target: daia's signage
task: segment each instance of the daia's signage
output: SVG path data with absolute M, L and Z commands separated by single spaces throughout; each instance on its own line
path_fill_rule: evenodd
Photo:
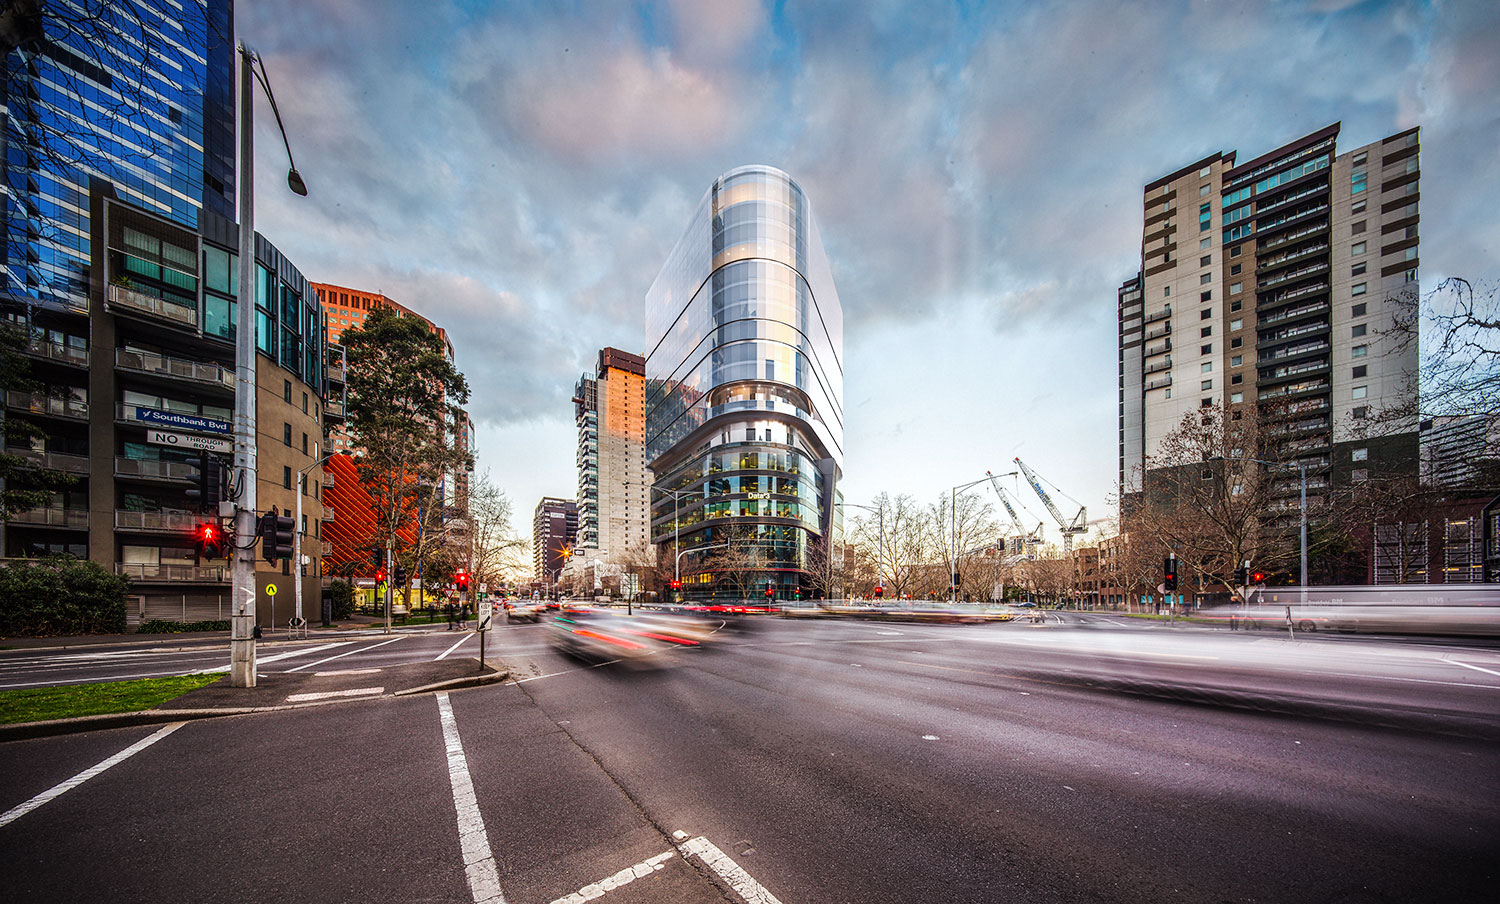
M 224 438 L 190 434 L 177 433 L 155 429 L 147 429 L 147 441 L 150 443 L 198 451 L 232 453 L 232 441 Z

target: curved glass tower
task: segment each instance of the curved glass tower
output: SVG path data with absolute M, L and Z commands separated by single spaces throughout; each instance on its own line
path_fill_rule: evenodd
M 763 597 L 768 587 L 780 599 L 808 593 L 809 548 L 838 529 L 835 501 L 842 467 L 842 311 L 809 202 L 798 184 L 782 171 L 768 166 L 745 166 L 724 173 L 709 190 L 646 296 L 646 461 L 654 476 L 650 530 L 670 569 L 679 550 L 684 595 L 693 598 Z

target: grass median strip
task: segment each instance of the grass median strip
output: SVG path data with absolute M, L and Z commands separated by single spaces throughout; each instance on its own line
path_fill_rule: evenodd
M 9 724 L 146 710 L 219 680 L 223 674 L 206 674 L 0 691 L 0 724 Z

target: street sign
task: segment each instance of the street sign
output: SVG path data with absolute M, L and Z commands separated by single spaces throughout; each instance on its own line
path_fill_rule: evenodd
M 273 597 L 277 594 L 278 590 L 277 586 L 274 584 L 268 584 L 266 587 L 266 591 L 267 595 Z
M 153 428 L 147 430 L 147 439 L 149 443 L 194 450 L 229 454 L 233 451 L 231 439 L 201 435 L 177 433 Z
M 482 631 L 490 630 L 494 612 L 493 607 L 487 606 L 480 606 L 477 610 L 477 630 Z

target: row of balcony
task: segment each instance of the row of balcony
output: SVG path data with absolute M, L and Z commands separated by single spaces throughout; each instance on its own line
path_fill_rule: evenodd
M 1327 391 L 1330 385 L 1327 380 L 1314 380 L 1296 384 L 1291 384 L 1274 389 L 1260 392 L 1257 397 L 1259 401 L 1266 401 L 1284 397 L 1296 396 L 1314 392 Z
M 1331 346 L 1325 340 L 1296 346 L 1282 348 L 1268 354 L 1264 354 L 1258 357 L 1258 363 L 1264 363 L 1302 355 L 1325 351 Z
M 1276 368 L 1268 372 L 1261 373 L 1259 379 L 1263 382 L 1288 378 L 1328 370 L 1329 365 L 1326 359 L 1318 359 L 1306 363 Z
M 177 304 L 133 289 L 123 285 L 114 284 L 109 286 L 107 298 L 111 307 L 123 308 L 131 312 L 145 314 L 154 319 L 163 320 L 172 324 L 196 328 L 199 321 L 197 308 Z
M 1264 203 L 1257 199 L 1256 206 L 1256 215 L 1258 216 L 1278 210 L 1295 201 L 1315 195 L 1328 193 L 1328 185 L 1326 180 L 1302 190 L 1268 203 Z
M 1288 290 L 1280 293 L 1274 294 L 1269 297 L 1260 299 L 1259 304 L 1263 306 L 1269 306 L 1294 300 L 1299 298 L 1328 291 L 1328 284 L 1325 280 L 1296 289 Z
M 1320 301 L 1316 303 L 1289 310 L 1282 311 L 1272 314 L 1261 316 L 1257 318 L 1258 325 L 1263 326 L 1317 313 L 1323 313 L 1329 310 L 1329 305 L 1327 301 Z
M 1274 277 L 1260 281 L 1256 287 L 1257 291 L 1268 289 L 1297 279 L 1306 276 L 1326 271 L 1329 267 L 1326 262 L 1320 260 L 1299 268 L 1281 273 Z
M 1263 335 L 1258 338 L 1258 343 L 1263 346 L 1286 341 L 1301 336 L 1309 334 L 1327 332 L 1330 326 L 1325 322 L 1319 321 Z
M 1273 251 L 1283 248 L 1303 237 L 1326 232 L 1328 228 L 1328 220 L 1324 218 L 1276 237 L 1274 241 L 1262 244 L 1258 250 L 1262 253 Z
M 119 348 L 115 354 L 116 366 L 123 370 L 181 378 L 230 390 L 235 389 L 235 373 L 233 369 L 216 363 L 204 363 L 147 352 Z
M 29 393 L 13 390 L 6 392 L 6 406 L 35 414 L 48 415 L 83 420 L 88 418 L 88 403 L 84 400 L 69 398 L 61 398 L 40 393 Z
M 1278 255 L 1260 259 L 1256 269 L 1261 272 L 1268 271 L 1285 264 L 1326 250 L 1331 246 L 1325 241 L 1321 241 L 1295 249 L 1290 249 Z

